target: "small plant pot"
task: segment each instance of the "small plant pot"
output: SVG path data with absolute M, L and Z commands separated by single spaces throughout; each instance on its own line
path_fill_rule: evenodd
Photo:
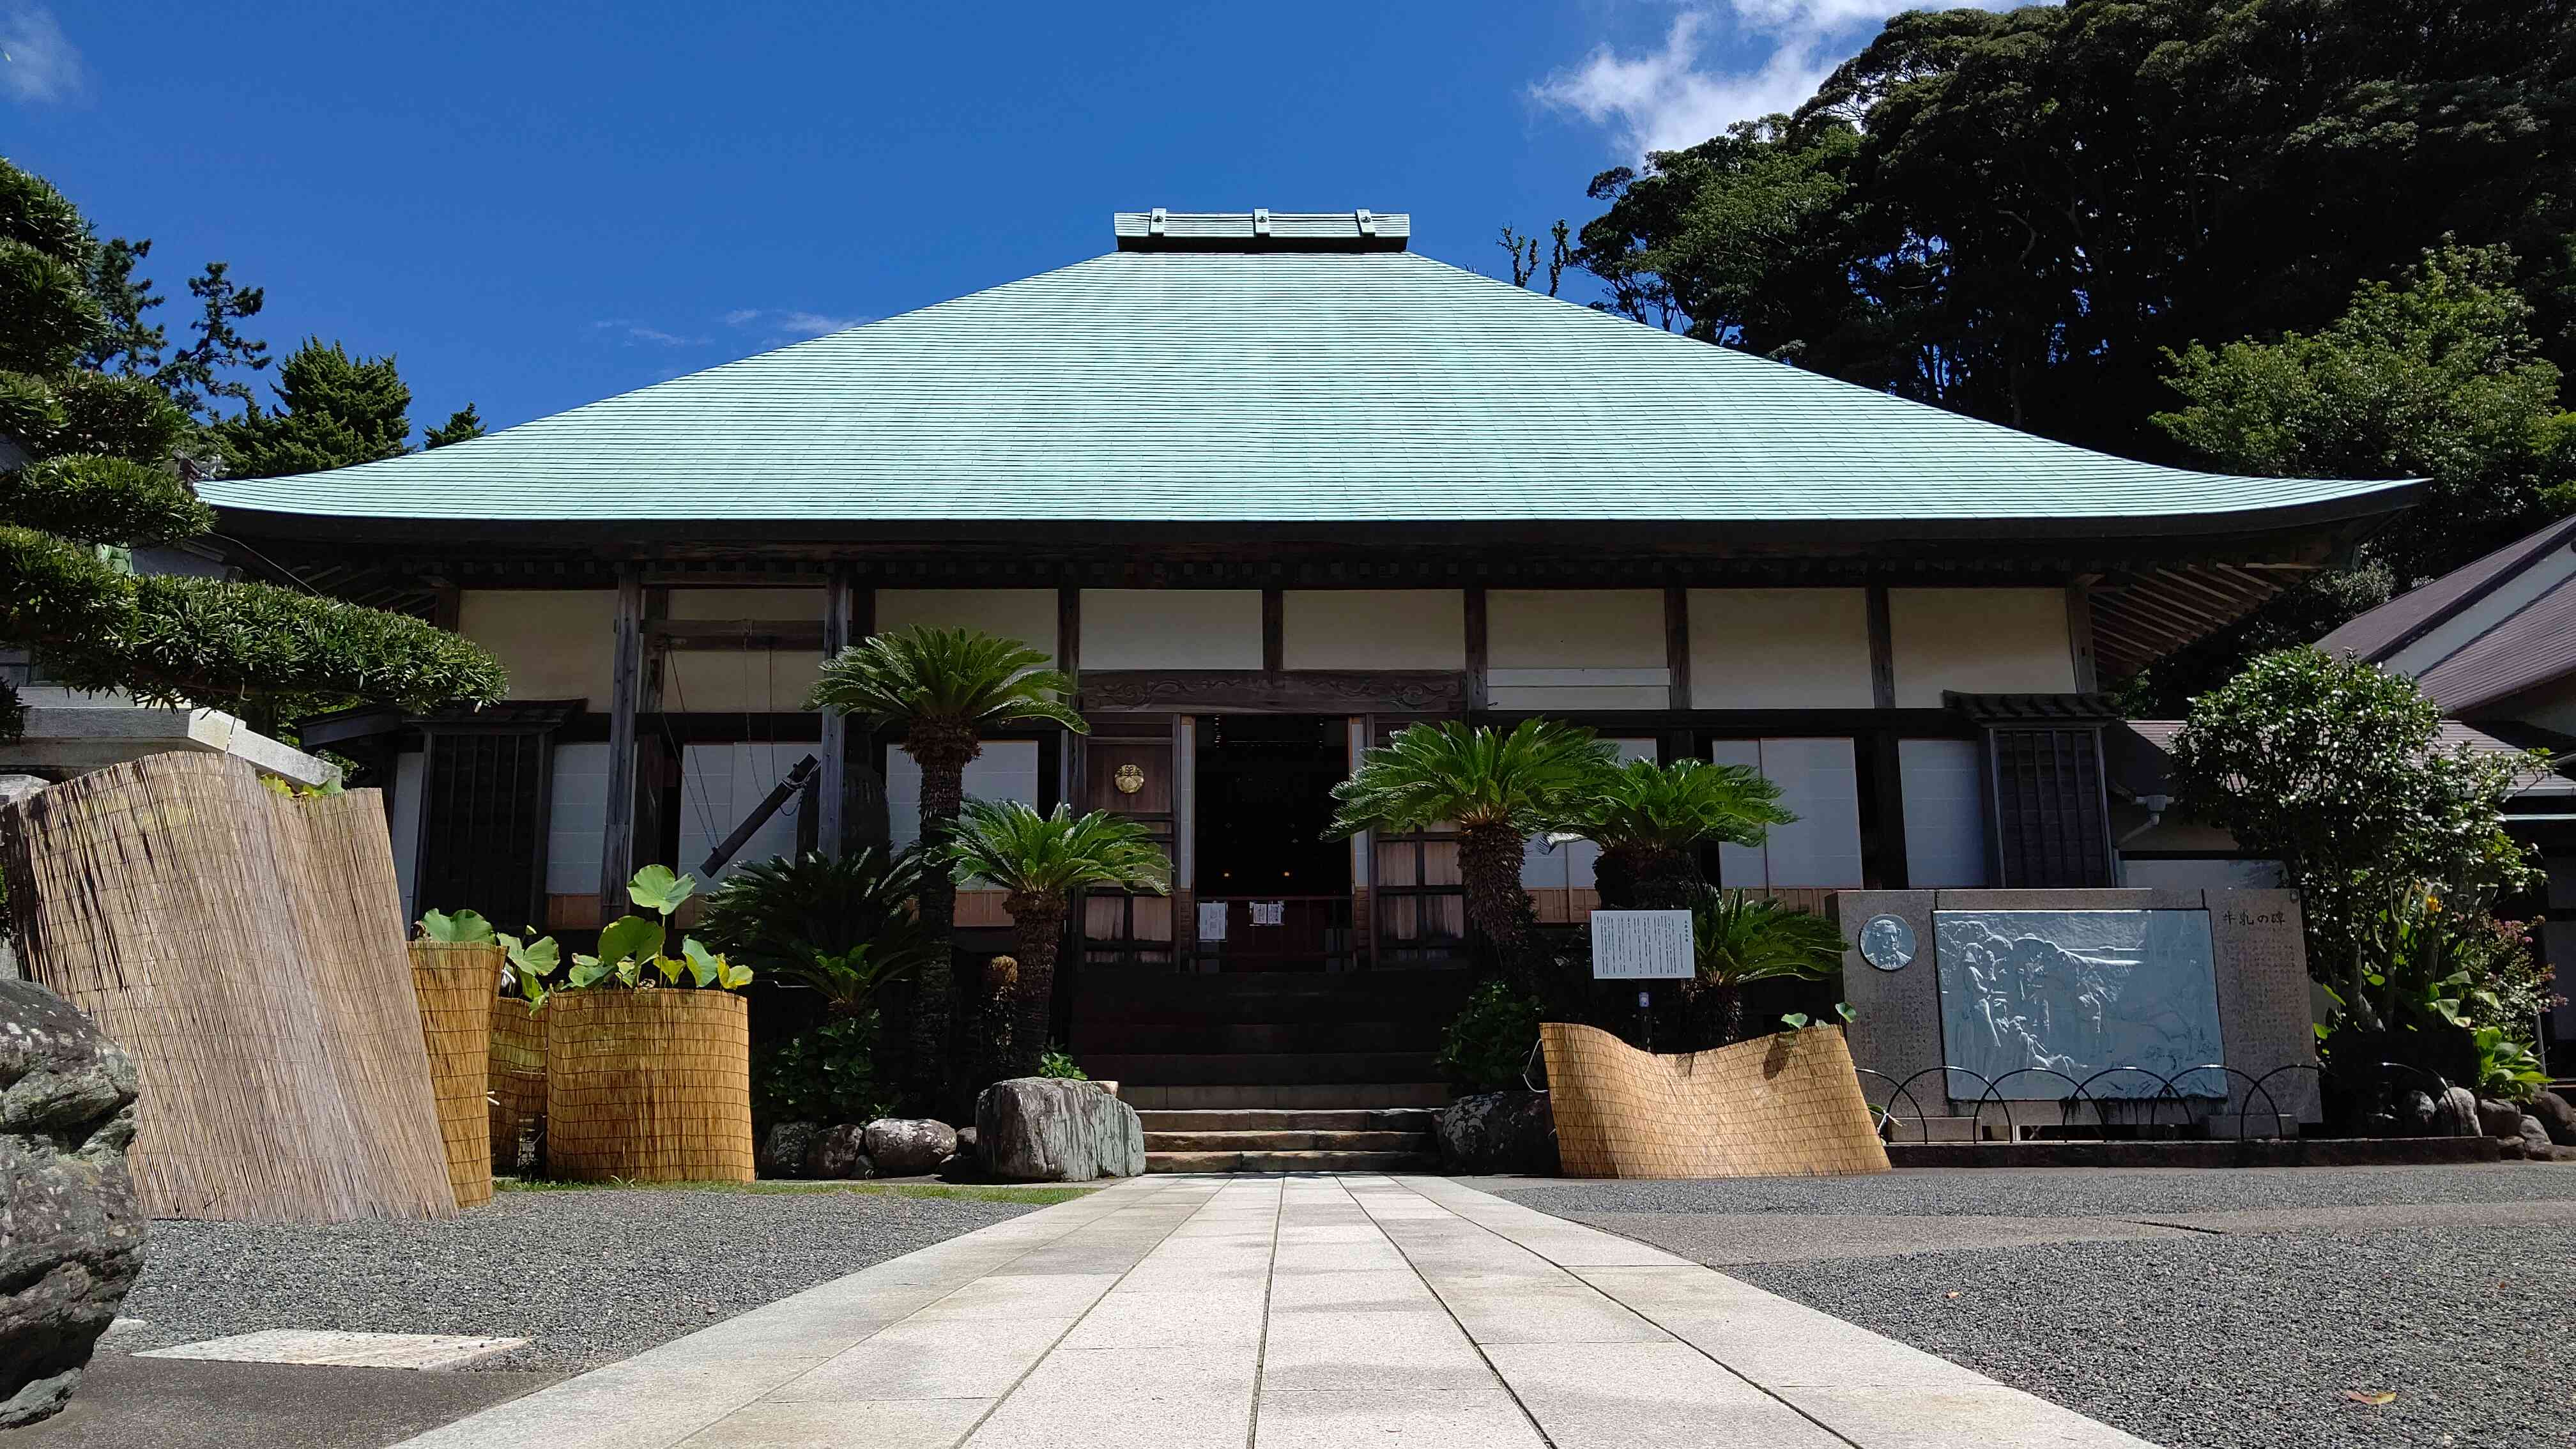
M 750 1106 L 747 1003 L 738 993 L 712 990 L 612 988 L 557 992 L 546 1005 L 547 1165 L 551 1175 L 576 1180 L 751 1182 L 756 1177 Z
M 410 943 L 410 960 L 449 1180 L 459 1207 L 479 1206 L 493 1196 L 490 1114 L 487 1099 L 492 1012 L 505 957 L 499 945 L 416 941 Z

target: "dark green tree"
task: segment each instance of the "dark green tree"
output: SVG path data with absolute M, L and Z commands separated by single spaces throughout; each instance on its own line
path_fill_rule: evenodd
M 409 451 L 409 388 L 400 378 L 393 357 L 353 358 L 339 345 L 308 338 L 280 367 L 274 408 L 251 408 L 241 416 L 218 423 L 214 431 L 226 450 L 231 475 L 273 477 L 327 470 L 399 456 Z
M 424 450 L 485 436 L 486 428 L 474 404 L 469 402 L 465 407 L 453 412 L 445 425 L 425 431 L 423 441 Z
M 130 690 L 142 698 L 221 705 L 260 721 L 364 698 L 418 708 L 499 698 L 506 682 L 496 660 L 469 642 L 414 619 L 262 585 L 200 578 L 135 577 L 120 566 L 121 546 L 179 541 L 207 531 L 215 520 L 174 464 L 173 451 L 191 432 L 191 420 L 149 376 L 87 369 L 112 315 L 92 288 L 101 264 L 92 232 L 75 207 L 39 178 L 0 161 L 0 434 L 25 461 L 0 474 L 0 639 L 38 648 L 49 674 L 79 688 Z M 15 692 L 0 684 L 0 739 L 15 736 L 22 717 Z

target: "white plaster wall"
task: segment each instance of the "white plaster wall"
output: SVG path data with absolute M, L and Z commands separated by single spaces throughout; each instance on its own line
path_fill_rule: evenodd
M 2068 624 L 2066 591 L 2057 588 L 1961 589 L 1893 589 L 1889 591 L 1891 646 L 1896 702 L 1899 707 L 1940 707 L 1944 689 L 1970 693 L 2064 693 L 2078 688 Z
M 610 755 L 607 741 L 557 744 L 551 759 L 552 780 L 546 866 L 546 889 L 549 894 L 588 895 L 597 892 L 600 883 Z
M 673 589 L 668 596 L 668 617 L 681 620 L 750 619 L 820 623 L 826 609 L 825 591 L 817 588 Z
M 717 712 L 794 713 L 803 711 L 809 694 L 818 679 L 822 656 L 816 651 L 758 649 L 674 650 L 665 655 L 663 667 L 663 705 L 668 710 L 678 712 Z
M 1908 887 L 1913 889 L 1980 888 L 1989 884 L 1979 745 L 1973 741 L 1937 739 L 1900 740 L 1898 745 Z
M 678 872 L 694 874 L 707 855 L 734 830 L 813 746 L 800 743 L 689 744 L 683 747 L 680 804 L 679 860 L 670 864 Z M 805 802 L 800 795 L 789 799 L 712 877 L 701 877 L 702 888 L 723 880 L 740 868 L 795 853 L 798 832 L 797 815 Z
M 1595 868 L 1600 852 L 1598 846 L 1587 840 L 1568 841 L 1551 849 L 1543 835 L 1526 841 L 1521 879 L 1526 889 L 1592 889 L 1595 883 Z M 1659 754 L 1657 740 L 1649 739 L 1612 739 L 1621 762 L 1655 759 Z
M 609 709 L 616 596 L 614 590 L 463 590 L 459 597 L 458 631 L 497 656 L 509 673 L 509 698 L 519 700 L 586 698 L 591 711 Z
M 1725 887 L 1770 888 L 1859 887 L 1862 881 L 1856 762 L 1851 739 L 1827 737 L 1716 741 L 1712 747 L 1713 762 L 1752 766 L 1781 787 L 1781 805 L 1799 818 L 1789 825 L 1772 827 L 1763 846 L 1720 846 L 1720 883 Z
M 420 915 L 415 886 L 425 754 L 414 749 L 397 754 L 392 786 L 385 794 L 390 845 L 405 922 L 417 921 Z
M 1569 710 L 1665 709 L 1670 701 L 1661 590 L 1495 590 L 1487 593 L 1487 698 L 1492 708 L 1520 710 Z
M 1015 639 L 1052 660 L 1056 659 L 1059 604 L 1057 591 L 1050 589 L 970 589 L 914 590 L 879 589 L 874 598 L 874 625 L 880 632 L 916 626 L 939 628 L 969 628 L 1004 638 Z
M 981 754 L 964 768 L 963 788 L 967 798 L 1039 804 L 1039 742 L 1031 740 L 985 741 Z M 890 847 L 898 852 L 919 841 L 920 771 L 912 757 L 898 749 L 887 750 L 886 786 Z
M 1080 666 L 1086 670 L 1259 670 L 1263 665 L 1262 596 L 1259 590 L 1144 589 L 1082 591 Z
M 1688 592 L 1691 705 L 1701 709 L 1784 708 L 1869 708 L 1874 704 L 1865 589 L 1695 589 Z
M 1456 590 L 1292 590 L 1283 592 L 1283 666 L 1288 669 L 1457 670 L 1465 668 L 1464 592 Z

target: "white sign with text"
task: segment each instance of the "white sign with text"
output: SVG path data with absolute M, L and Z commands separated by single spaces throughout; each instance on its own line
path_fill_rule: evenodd
M 1591 916 L 1592 972 L 1595 979 L 1689 979 L 1696 975 L 1692 914 L 1689 910 L 1595 910 Z

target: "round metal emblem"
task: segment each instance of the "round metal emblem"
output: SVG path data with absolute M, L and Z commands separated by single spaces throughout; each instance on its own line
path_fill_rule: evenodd
M 1113 776 L 1113 784 L 1123 794 L 1132 795 L 1141 791 L 1146 782 L 1144 773 L 1140 766 L 1133 763 L 1119 765 Z
M 1866 921 L 1860 931 L 1858 946 L 1860 953 L 1869 964 L 1882 971 L 1896 971 L 1908 965 L 1916 957 L 1917 941 L 1910 924 L 1898 916 L 1881 914 Z

